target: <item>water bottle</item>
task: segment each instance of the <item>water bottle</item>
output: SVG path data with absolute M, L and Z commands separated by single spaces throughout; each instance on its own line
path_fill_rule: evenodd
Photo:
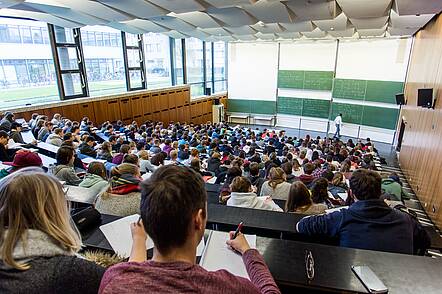
M 48 173 L 53 175 L 54 174 L 55 166 L 54 164 L 50 164 L 48 168 Z

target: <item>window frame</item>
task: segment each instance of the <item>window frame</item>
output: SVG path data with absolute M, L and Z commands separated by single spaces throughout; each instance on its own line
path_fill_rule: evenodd
M 143 34 L 137 34 L 137 40 L 138 46 L 131 45 L 127 45 L 127 40 L 125 32 L 121 31 L 121 36 L 122 41 L 124 62 L 126 81 L 126 85 L 127 91 L 143 90 L 147 88 L 145 60 L 143 44 Z M 132 87 L 130 80 L 130 71 L 139 71 L 141 75 L 141 87 Z M 140 58 L 139 62 L 139 66 L 130 66 L 128 56 L 128 50 L 137 50 Z

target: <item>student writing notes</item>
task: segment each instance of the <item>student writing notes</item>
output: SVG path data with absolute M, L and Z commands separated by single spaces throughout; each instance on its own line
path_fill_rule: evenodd
M 101 278 L 104 272 L 104 268 L 75 256 L 81 245 L 79 233 L 72 224 L 62 186 L 58 180 L 45 174 L 41 169 L 33 167 L 22 169 L 4 178 L 0 183 L 0 293 L 97 293 Z
M 132 224 L 133 246 L 129 262 L 116 265 L 110 268 L 105 274 L 101 284 L 99 293 L 280 293 L 261 255 L 255 250 L 250 248 L 244 236 L 240 234 L 233 240 L 229 240 L 229 244 L 241 254 L 251 281 L 244 278 L 238 277 L 224 270 L 210 272 L 196 264 L 196 253 L 197 247 L 204 234 L 207 218 L 206 202 L 207 198 L 204 183 L 200 175 L 189 168 L 171 165 L 167 165 L 159 168 L 148 180 L 142 183 L 141 217 L 142 221 Z M 154 252 L 152 260 L 146 261 L 146 232 L 154 243 Z

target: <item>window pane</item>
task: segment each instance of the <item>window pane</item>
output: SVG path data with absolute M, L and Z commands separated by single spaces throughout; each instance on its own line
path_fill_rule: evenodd
M 60 62 L 60 66 L 61 70 L 63 70 L 78 69 L 77 54 L 76 49 L 71 47 L 63 47 L 59 48 L 57 48 L 58 53 Z
M 128 61 L 129 67 L 140 67 L 140 59 L 141 61 L 140 55 L 140 51 L 137 49 L 128 49 L 127 51 L 128 57 Z
M 22 42 L 25 43 L 29 44 L 32 43 L 32 39 L 31 34 L 30 27 L 26 26 L 21 26 L 20 29 L 20 33 L 22 38 Z
M 40 32 L 39 40 L 48 39 L 48 35 L 47 30 L 40 30 L 47 27 L 47 23 L 35 21 L 0 17 L 0 46 L 7 43 L 8 51 L 4 51 L 0 56 L 0 102 L 1 108 L 9 108 L 31 104 L 41 103 L 55 101 L 59 100 L 58 89 L 57 90 L 55 71 L 52 59 L 52 53 L 50 45 L 36 42 L 34 37 L 34 44 L 28 43 L 24 44 L 20 38 L 19 27 L 26 28 L 34 35 L 34 32 Z
M 63 86 L 64 86 L 65 96 L 78 95 L 82 94 L 83 82 L 81 81 L 80 74 L 78 73 L 70 73 L 68 74 L 62 74 Z
M 103 33 L 105 35 L 109 33 L 113 34 L 114 42 L 121 44 L 121 35 L 120 31 L 104 26 L 86 26 L 81 28 L 81 32 L 83 45 L 83 52 L 85 60 L 86 70 L 88 81 L 90 96 L 95 96 L 125 92 L 126 87 L 122 47 L 109 46 L 99 47 L 105 45 L 98 45 L 100 44 L 86 46 L 84 40 L 84 36 L 101 36 L 101 42 L 103 42 Z
M 204 94 L 204 87 L 203 83 L 199 83 L 197 84 L 193 84 L 190 86 L 191 92 L 191 97 L 203 96 Z
M 186 38 L 186 55 L 187 77 L 187 83 L 202 82 L 203 80 L 203 42 L 196 38 Z
M 226 79 L 225 66 L 226 68 L 226 43 L 222 42 L 217 42 L 215 43 L 214 44 L 214 60 L 215 76 L 215 80 L 222 80 Z
M 175 39 L 175 58 L 174 62 L 175 66 L 175 72 L 177 86 L 184 83 L 183 77 L 183 73 L 182 46 L 181 39 Z
M 145 60 L 148 88 L 153 88 L 166 87 L 171 86 L 170 61 L 170 55 L 169 38 L 168 36 L 156 33 L 148 33 L 143 35 L 143 38 L 145 50 Z M 181 78 L 182 80 L 182 73 Z
M 40 28 L 32 28 L 32 36 L 34 44 L 42 44 L 43 42 L 43 38 L 42 33 Z
M 227 85 L 226 81 L 218 81 L 216 82 L 215 83 L 215 92 L 222 92 L 227 90 Z
M 130 81 L 130 86 L 132 89 L 137 88 L 141 88 L 142 86 L 142 75 L 140 70 L 131 70 L 129 71 Z
M 138 48 L 138 35 L 134 34 L 126 33 L 126 46 L 137 46 Z
M 57 43 L 67 43 L 74 44 L 75 42 L 73 34 L 73 30 L 68 28 L 58 27 L 60 26 L 54 26 L 55 34 L 55 39 Z
M 212 75 L 212 46 L 211 48 L 212 43 L 210 42 L 206 42 L 206 75 L 207 87 L 211 87 Z

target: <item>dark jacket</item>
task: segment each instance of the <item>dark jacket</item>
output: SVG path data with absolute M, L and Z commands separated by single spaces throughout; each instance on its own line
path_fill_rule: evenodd
M 96 157 L 97 153 L 94 148 L 95 147 L 90 146 L 86 143 L 81 143 L 83 144 L 80 144 L 78 148 L 79 148 L 80 153 L 94 158 Z
M 292 174 L 288 174 L 290 175 L 286 175 L 286 182 L 291 183 L 292 183 L 298 180 L 296 176 Z
M 0 144 L 0 161 L 3 162 L 12 162 L 14 156 L 14 152 L 15 151 L 6 149 L 4 145 Z
M 16 130 L 12 131 L 11 131 L 9 135 L 10 139 L 14 139 L 13 140 L 15 143 L 26 144 L 26 143 L 23 138 L 21 132 L 20 132 Z
M 44 257 L 36 258 L 29 262 L 31 267 L 29 270 L 21 271 L 13 269 L 9 270 L 5 268 L 0 260 L 0 293 L 25 293 L 29 294 L 36 293 L 79 293 L 84 294 L 91 293 L 98 293 L 99 284 L 106 269 L 93 263 L 74 256 L 67 256 L 60 255 L 47 258 Z
M 220 169 L 221 162 L 219 158 L 214 158 L 212 157 L 208 159 L 207 164 L 207 170 L 211 172 L 215 173 L 215 175 L 218 175 L 220 171 L 219 167 Z
M 303 174 L 299 177 L 300 182 L 301 180 L 309 189 L 312 186 L 313 182 L 315 179 L 315 177 L 313 175 Z
M 413 254 L 415 243 L 420 245 L 423 234 L 423 228 L 409 215 L 399 210 L 389 207 L 383 200 L 377 199 L 370 200 L 358 201 L 353 204 L 347 209 L 342 209 L 329 214 L 314 216 L 304 218 L 298 223 L 297 228 L 300 233 L 311 235 L 320 235 L 339 239 L 340 246 L 346 247 L 400 253 L 409 254 Z
M 260 195 L 261 188 L 263 184 L 266 180 L 263 178 L 259 176 L 249 176 L 248 179 L 250 180 L 251 184 L 257 188 L 257 190 L 256 194 L 259 195 Z

